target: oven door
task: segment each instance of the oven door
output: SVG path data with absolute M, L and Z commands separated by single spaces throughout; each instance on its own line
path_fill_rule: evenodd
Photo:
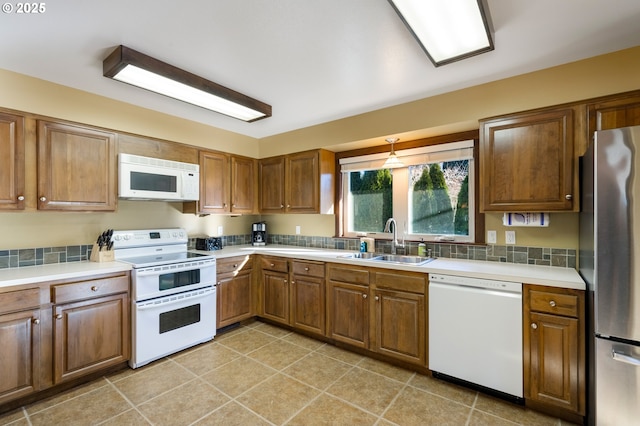
M 216 265 L 215 258 L 210 259 L 156 266 L 134 269 L 133 278 L 133 300 L 137 301 L 141 301 L 173 294 L 181 293 L 209 286 L 215 285 L 216 279 Z
M 133 303 L 133 334 L 132 357 L 129 363 L 132 368 L 137 368 L 155 360 L 203 342 L 212 340 L 216 333 L 216 289 L 214 285 L 200 289 L 144 301 Z

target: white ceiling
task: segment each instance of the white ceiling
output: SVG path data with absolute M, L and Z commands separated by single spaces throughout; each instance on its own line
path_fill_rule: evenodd
M 0 68 L 25 74 L 257 138 L 269 136 L 528 72 L 640 45 L 640 0 L 488 0 L 488 10 L 493 23 L 495 51 L 437 68 L 433 66 L 386 0 L 111 0 L 107 1 L 58 0 L 45 3 L 46 11 L 38 15 L 0 14 Z M 120 43 L 272 105 L 274 116 L 254 123 L 245 123 L 102 77 L 102 60 Z

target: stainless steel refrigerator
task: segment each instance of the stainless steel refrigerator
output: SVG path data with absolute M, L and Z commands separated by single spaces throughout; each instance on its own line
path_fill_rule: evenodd
M 640 126 L 636 126 L 596 132 L 588 150 L 582 160 L 579 270 L 587 285 L 588 294 L 587 325 L 588 380 L 587 389 L 588 395 L 587 418 L 588 424 L 625 426 L 640 424 Z

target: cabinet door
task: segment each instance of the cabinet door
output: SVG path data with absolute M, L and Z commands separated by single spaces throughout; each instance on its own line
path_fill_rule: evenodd
M 288 278 L 288 274 L 270 271 L 263 271 L 262 276 L 263 280 L 262 305 L 263 309 L 262 313 L 264 317 L 284 324 L 289 324 L 290 314 L 289 287 Z
M 116 134 L 82 126 L 42 121 L 38 121 L 38 209 L 49 210 L 98 211 L 116 211 Z
M 315 213 L 319 212 L 319 156 L 317 151 L 288 155 L 287 157 L 285 170 L 286 174 L 285 183 L 286 195 L 285 193 L 286 207 L 286 211 L 292 213 Z
M 54 384 L 73 379 L 128 360 L 130 349 L 129 299 L 127 294 L 118 294 L 110 296 L 54 306 Z
M 256 161 L 251 158 L 235 157 L 231 157 L 231 192 L 232 196 L 231 205 L 231 211 L 235 213 L 255 213 L 257 209 L 255 208 L 257 189 Z
M 202 213 L 228 213 L 230 210 L 229 158 L 225 155 L 219 153 L 200 151 L 200 179 L 201 181 L 199 206 Z
M 324 335 L 325 331 L 325 291 L 324 278 L 313 277 L 293 274 L 291 283 L 292 317 L 292 325 L 298 328 Z
M 259 195 L 260 202 L 259 205 L 261 213 L 284 213 L 285 193 L 284 185 L 285 171 L 285 162 L 284 157 L 275 157 L 259 161 L 259 185 L 260 190 Z
M 328 333 L 330 338 L 356 346 L 363 348 L 369 348 L 369 312 L 368 287 L 340 282 L 332 281 L 328 281 Z
M 234 277 L 229 277 L 219 280 L 217 287 L 217 316 L 218 314 L 217 328 L 221 328 L 248 318 L 252 317 L 252 274 L 249 272 L 241 273 Z
M 573 170 L 574 158 L 573 109 L 559 110 L 522 115 L 518 115 L 481 122 L 480 144 L 481 211 L 547 211 L 572 210 L 574 205 Z
M 525 334 L 525 350 L 529 350 L 525 357 L 525 397 L 576 412 L 579 412 L 579 340 L 578 319 L 532 312 L 529 315 L 529 332 Z
M 640 92 L 633 92 L 633 93 L 610 97 L 598 101 L 588 105 L 589 139 L 595 131 L 611 129 L 630 126 L 640 125 Z
M 24 117 L 5 113 L 0 113 L 0 210 L 24 210 L 25 170 L 25 151 L 24 128 Z
M 421 365 L 426 365 L 425 327 L 426 323 L 425 304 L 425 295 L 404 292 L 385 290 L 376 290 L 374 294 L 375 310 L 375 340 L 373 349 L 378 352 L 405 361 Z
M 39 389 L 40 359 L 39 355 L 40 349 L 40 328 L 39 310 L 32 310 L 9 314 L 0 315 L 0 404 L 29 394 Z

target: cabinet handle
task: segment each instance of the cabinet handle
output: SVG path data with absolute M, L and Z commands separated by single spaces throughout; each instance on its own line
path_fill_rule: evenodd
M 363 294 L 362 296 L 365 300 L 367 298 L 367 294 Z
M 551 307 L 556 307 L 556 302 L 553 300 L 552 299 L 549 303 Z
M 535 329 L 539 328 L 538 327 L 536 323 L 532 323 L 531 326 L 531 328 L 535 330 Z
M 21 195 L 17 197 L 17 200 L 20 201 L 24 201 L 25 197 L 22 195 Z
M 96 286 L 92 286 L 91 289 L 91 291 L 95 292 L 98 291 L 98 287 Z
M 566 196 L 565 194 L 565 199 L 568 200 L 572 200 L 572 196 L 571 194 L 567 194 Z
M 63 315 L 62 317 L 62 314 L 58 314 L 54 317 L 58 320 L 62 319 Z
M 38 199 L 42 202 L 46 202 L 47 201 L 46 197 L 43 196 Z
M 33 324 L 38 325 L 40 324 L 40 320 L 37 318 L 33 318 L 32 321 Z

